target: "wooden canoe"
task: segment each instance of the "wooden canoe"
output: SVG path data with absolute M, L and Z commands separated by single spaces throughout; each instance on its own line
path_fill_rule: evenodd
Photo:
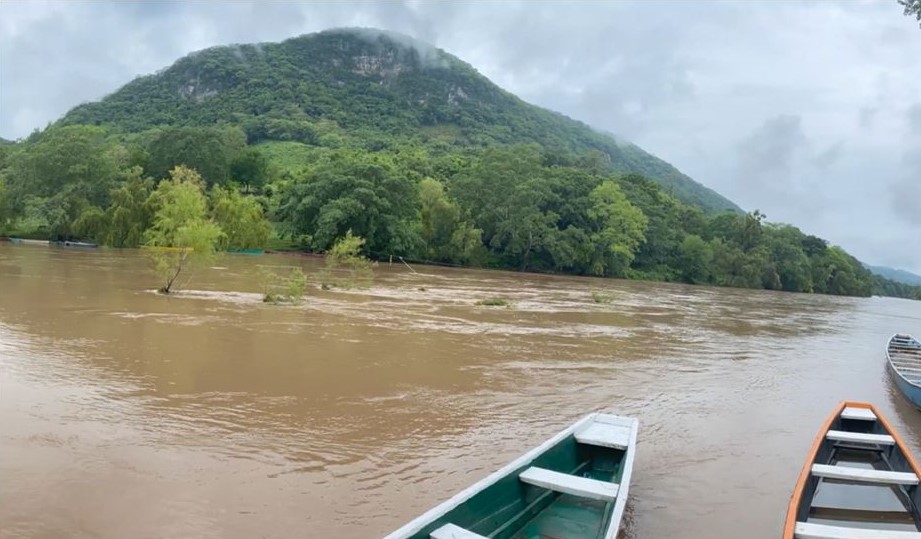
M 388 535 L 385 539 L 527 539 L 538 537 L 574 539 L 614 539 L 618 532 L 627 499 L 635 453 L 638 425 L 637 420 L 603 413 L 592 413 L 494 473 Z
M 903 441 L 877 409 L 869 403 L 844 402 L 838 405 L 819 431 L 794 489 L 787 512 L 783 539 L 921 539 L 921 489 L 921 470 Z
M 888 365 L 897 386 L 906 398 L 917 407 L 921 409 L 921 343 L 909 335 L 901 334 L 896 334 L 889 340 L 887 348 L 887 357 Z

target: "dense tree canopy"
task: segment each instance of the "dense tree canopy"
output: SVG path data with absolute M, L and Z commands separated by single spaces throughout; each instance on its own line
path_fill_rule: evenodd
M 683 203 L 643 176 L 610 174 L 592 155 L 577 156 L 536 146 L 492 146 L 478 151 L 396 145 L 388 151 L 316 147 L 282 167 L 273 166 L 274 146 L 246 146 L 239 132 L 220 127 L 153 132 L 131 139 L 114 138 L 95 126 L 52 127 L 13 147 L 0 168 L 0 226 L 25 228 L 29 235 L 91 241 L 119 247 L 134 247 L 176 233 L 163 231 L 170 214 L 162 201 L 197 181 L 206 198 L 195 198 L 197 206 L 184 214 L 206 215 L 193 230 L 218 233 L 215 246 L 227 250 L 264 248 L 273 228 L 312 251 L 324 252 L 349 232 L 364 239 L 364 253 L 381 259 L 392 255 L 430 262 L 780 290 L 864 296 L 872 293 L 916 297 L 919 289 L 875 277 L 848 253 L 792 226 L 769 223 L 761 212 L 709 214 Z M 177 166 L 167 175 L 158 174 L 165 132 L 178 133 L 176 156 L 184 143 L 191 151 L 183 161 L 195 161 L 214 174 L 209 184 L 192 167 Z M 150 155 L 146 170 L 131 156 Z M 219 149 L 199 153 L 195 140 Z
M 279 189 L 277 216 L 290 234 L 300 237 L 313 249 L 325 251 L 349 230 L 367 241 L 365 248 L 372 253 L 409 254 L 420 245 L 419 238 L 411 224 L 411 219 L 415 217 L 418 200 L 416 185 L 405 175 L 400 173 L 389 156 L 350 151 L 338 151 L 325 156 L 301 175 Z
M 236 171 L 246 176 L 243 180 L 247 183 L 260 180 L 264 181 L 264 176 L 260 176 L 259 163 L 252 163 L 253 159 L 240 155 L 245 146 L 245 136 L 242 131 L 236 128 L 217 129 L 213 128 L 181 127 L 163 129 L 154 135 L 149 145 L 149 172 L 153 177 L 164 178 L 175 166 L 184 166 L 198 171 L 208 186 L 226 184 L 231 178 L 232 165 L 236 164 Z
M 392 36 L 343 31 L 322 33 L 258 47 L 213 48 L 184 58 L 157 75 L 139 78 L 100 102 L 78 106 L 59 122 L 15 144 L 0 144 L 0 228 L 7 233 L 50 239 L 80 239 L 117 247 L 186 245 L 194 241 L 229 250 L 266 248 L 271 236 L 315 252 L 326 252 L 351 233 L 363 254 L 382 259 L 392 255 L 428 262 L 818 293 L 866 296 L 872 293 L 916 297 L 920 290 L 875 277 L 848 253 L 792 226 L 770 223 L 758 210 L 747 214 L 652 155 L 560 115 L 527 104 L 500 89 L 458 59 L 434 49 L 430 58 Z M 911 14 L 918 0 L 904 2 Z M 192 220 L 174 227 L 181 215 Z
M 595 164 L 610 174 L 641 173 L 683 201 L 713 212 L 739 209 L 730 201 L 684 175 L 674 167 L 639 148 L 562 115 L 528 104 L 502 89 L 460 59 L 412 38 L 369 29 L 342 29 L 301 36 L 278 43 L 216 47 L 188 55 L 153 75 L 138 78 L 99 102 L 82 104 L 67 114 L 59 123 L 105 125 L 120 133 L 142 133 L 166 128 L 234 125 L 244 129 L 248 143 L 283 142 L 330 148 L 357 148 L 368 151 L 392 150 L 401 145 L 480 149 L 486 146 L 532 144 L 569 154 L 594 156 Z M 201 154 L 219 150 L 214 140 L 206 138 L 193 148 L 186 143 L 201 136 L 200 132 L 181 130 L 162 137 L 160 147 L 174 154 L 151 150 L 153 168 L 146 171 L 153 177 L 163 177 L 171 166 L 183 163 L 198 170 L 209 184 L 222 183 L 227 173 L 198 165 Z

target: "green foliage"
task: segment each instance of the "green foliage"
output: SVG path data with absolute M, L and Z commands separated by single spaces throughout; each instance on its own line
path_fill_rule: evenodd
M 22 216 L 39 229 L 44 237 L 58 240 L 73 239 L 75 222 L 88 206 L 104 207 L 108 202 L 108 195 L 117 178 L 118 172 L 125 160 L 124 148 L 108 140 L 105 131 L 100 128 L 87 126 L 51 127 L 31 136 L 27 145 L 15 148 L 6 158 L 6 170 L 3 174 L 5 188 L 4 194 L 7 218 Z
M 71 196 L 93 204 L 104 204 L 124 157 L 123 148 L 108 141 L 104 130 L 98 127 L 76 126 L 54 127 L 34 136 L 29 144 L 10 156 L 8 180 L 11 193 L 14 197 L 36 196 L 41 197 L 52 197 L 67 188 Z
M 248 191 L 255 192 L 259 192 L 269 180 L 269 163 L 265 156 L 257 150 L 253 148 L 248 148 L 237 155 L 230 164 L 230 174 L 232 179 L 245 187 Z
M 392 158 L 382 155 L 342 151 L 327 155 L 290 184 L 283 185 L 279 193 L 276 214 L 290 236 L 303 236 L 314 250 L 325 251 L 349 230 L 367 240 L 367 250 L 374 253 L 404 255 L 415 249 L 420 242 L 410 222 L 416 216 L 418 197 L 415 185 L 408 177 L 398 172 Z
M 601 304 L 606 304 L 611 303 L 614 299 L 614 295 L 610 293 L 599 291 L 592 291 L 591 296 L 594 303 Z
M 161 182 L 149 199 L 153 212 L 153 224 L 145 233 L 145 244 L 149 247 L 156 274 L 164 284 L 159 290 L 167 295 L 177 288 L 177 280 L 183 272 L 208 264 L 215 258 L 216 249 L 222 234 L 220 228 L 208 219 L 207 200 L 203 191 L 203 180 L 195 171 L 179 165 L 170 172 L 170 179 Z
M 69 112 L 60 123 L 107 125 L 121 132 L 138 133 L 167 126 L 208 128 L 223 124 L 242 127 L 250 144 L 270 141 L 302 144 L 313 147 L 345 148 L 380 151 L 408 145 L 455 149 L 531 143 L 562 154 L 593 155 L 588 164 L 607 174 L 633 172 L 645 175 L 682 201 L 712 211 L 739 210 L 734 204 L 634 145 L 623 142 L 562 115 L 526 103 L 498 87 L 457 58 L 411 38 L 367 29 L 327 31 L 274 43 L 217 47 L 191 54 L 155 75 L 138 78 L 99 102 L 81 105 Z M 207 165 L 221 153 L 214 144 L 196 143 L 197 153 L 175 159 L 157 149 L 163 147 L 189 153 L 192 149 L 180 140 L 165 138 L 152 147 L 149 174 L 160 179 L 170 167 L 182 163 L 199 170 L 209 183 L 223 183 L 223 175 Z M 192 132 L 173 132 L 186 137 Z
M 243 195 L 233 187 L 225 189 L 215 185 L 211 190 L 211 214 L 214 221 L 222 229 L 223 233 L 219 247 L 226 250 L 235 250 L 259 248 L 264 248 L 270 235 L 271 226 L 264 216 L 263 208 L 256 199 Z
M 872 291 L 874 295 L 898 297 L 912 299 L 921 300 L 921 286 L 908 284 L 900 282 L 875 274 L 872 277 Z
M 83 239 L 120 247 L 150 245 L 168 291 L 185 268 L 212 257 L 215 248 L 304 248 L 328 253 L 325 286 L 370 282 L 370 257 L 386 258 L 392 255 L 443 263 L 664 280 L 743 287 L 864 296 L 872 292 L 914 297 L 916 291 L 875 278 L 847 253 L 793 227 L 768 223 L 759 210 L 747 214 L 649 154 L 562 116 L 528 105 L 498 88 L 458 59 L 420 43 L 408 48 L 405 38 L 372 31 L 331 31 L 268 45 L 211 49 L 188 56 L 157 75 L 139 78 L 102 101 L 79 106 L 57 124 L 13 145 L 0 144 L 0 228 L 49 239 Z M 210 185 L 210 208 L 203 192 Z
M 524 270 L 529 268 L 533 256 L 539 256 L 551 265 L 554 261 L 547 251 L 557 233 L 558 214 L 552 210 L 557 199 L 552 191 L 549 171 L 541 166 L 540 156 L 534 148 L 488 149 L 467 169 L 458 174 L 451 182 L 452 193 L 464 208 L 469 211 L 475 225 L 482 230 L 484 243 L 501 258 L 504 264 Z
M 142 169 L 136 166 L 126 172 L 124 182 L 111 192 L 111 204 L 107 210 L 106 215 L 109 227 L 103 243 L 116 247 L 139 247 L 143 239 L 144 231 L 149 227 L 152 218 L 150 205 L 148 204 L 152 183 L 151 179 L 142 177 Z
M 679 254 L 679 265 L 682 281 L 693 284 L 712 282 L 713 264 L 714 254 L 713 247 L 697 235 L 690 234 L 684 238 L 678 248 Z
M 483 248 L 481 240 L 482 232 L 465 219 L 457 203 L 449 199 L 441 183 L 431 178 L 424 178 L 419 184 L 419 197 L 421 206 L 420 221 L 420 236 L 424 246 L 424 258 L 431 261 L 455 263 L 469 265 L 483 258 Z
M 919 275 L 906 271 L 883 266 L 867 266 L 870 271 L 875 275 L 877 275 L 889 280 L 904 284 L 921 287 L 921 275 Z
M 631 204 L 615 182 L 609 180 L 604 182 L 593 190 L 588 197 L 592 204 L 586 214 L 593 222 L 594 226 L 589 237 L 594 248 L 589 265 L 589 270 L 592 274 L 604 276 L 625 276 L 638 248 L 645 240 L 644 234 L 648 221 L 643 212 Z
M 0 234 L 4 233 L 11 228 L 13 221 L 16 216 L 16 213 L 12 203 L 12 198 L 4 184 L 3 176 L 0 176 Z
M 231 167 L 245 146 L 245 137 L 239 128 L 173 127 L 160 130 L 153 138 L 149 146 L 149 162 L 148 173 L 155 178 L 164 178 L 171 170 L 180 165 L 196 170 L 204 179 L 207 185 L 222 185 L 228 182 L 231 176 Z M 243 158 L 237 164 L 238 168 L 246 173 L 254 173 L 254 170 L 246 170 L 259 165 L 252 163 L 247 164 Z
M 86 206 L 80 213 L 74 221 L 72 227 L 74 235 L 77 237 L 99 243 L 104 241 L 109 230 L 109 223 L 105 211 L 99 207 L 93 206 Z
M 511 301 L 506 298 L 500 297 L 494 298 L 489 298 L 477 301 L 475 305 L 484 306 L 492 306 L 509 307 L 512 305 Z
M 306 278 L 302 269 L 297 266 L 289 266 L 285 275 L 280 268 L 274 267 L 262 266 L 260 270 L 263 292 L 263 302 L 276 304 L 293 303 L 301 302 L 306 290 Z
M 351 230 L 348 230 L 345 235 L 337 240 L 326 254 L 324 267 L 320 273 L 321 283 L 324 288 L 334 287 L 345 288 L 369 288 L 373 279 L 373 263 L 362 254 L 365 239 L 353 235 Z

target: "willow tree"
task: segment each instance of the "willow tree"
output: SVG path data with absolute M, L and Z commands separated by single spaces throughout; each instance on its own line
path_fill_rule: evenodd
M 151 195 L 150 206 L 154 209 L 152 225 L 145 233 L 145 245 L 149 248 L 155 271 L 164 284 L 158 290 L 167 295 L 175 290 L 180 276 L 188 273 L 195 268 L 210 263 L 215 257 L 218 244 L 222 236 L 222 230 L 209 219 L 207 200 L 203 188 L 203 180 L 196 171 L 179 165 L 170 171 L 170 179 L 162 181 Z

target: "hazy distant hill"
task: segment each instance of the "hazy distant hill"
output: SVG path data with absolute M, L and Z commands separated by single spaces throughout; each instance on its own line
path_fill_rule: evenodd
M 921 276 L 907 271 L 883 266 L 870 266 L 866 266 L 874 273 L 891 280 L 902 283 L 915 286 L 921 286 Z
M 696 182 L 666 162 L 629 143 L 624 143 L 560 114 L 527 103 L 491 82 L 458 58 L 408 36 L 366 29 L 324 31 L 275 43 L 217 47 L 190 54 L 160 72 L 134 80 L 100 101 L 81 105 L 69 112 L 60 123 L 105 125 L 124 132 L 137 132 L 165 125 L 211 125 L 223 122 L 243 126 L 251 143 L 280 140 L 320 146 L 335 137 L 373 149 L 408 141 L 452 147 L 479 147 L 495 144 L 533 143 L 574 153 L 600 152 L 611 171 L 644 173 L 680 199 L 709 211 L 740 210 L 726 198 Z

